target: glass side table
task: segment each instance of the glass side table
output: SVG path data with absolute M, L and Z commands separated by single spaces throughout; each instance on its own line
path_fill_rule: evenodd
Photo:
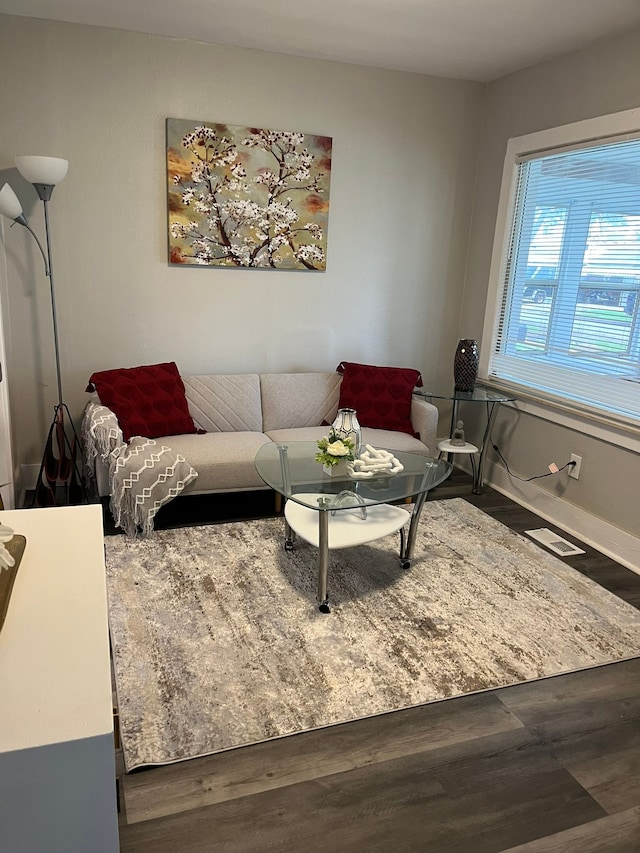
M 499 393 L 485 387 L 478 385 L 471 391 L 461 391 L 449 386 L 429 386 L 414 389 L 414 395 L 425 398 L 430 401 L 437 399 L 448 400 L 452 402 L 452 408 L 449 438 L 453 433 L 458 417 L 459 403 L 485 403 L 487 419 L 481 445 L 480 443 L 478 464 L 474 474 L 473 493 L 482 494 L 485 456 L 487 448 L 487 443 L 498 407 L 501 403 L 514 401 L 516 397 L 503 393 Z

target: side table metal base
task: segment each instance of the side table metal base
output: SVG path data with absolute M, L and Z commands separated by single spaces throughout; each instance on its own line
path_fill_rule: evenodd
M 456 454 L 464 454 L 469 456 L 472 470 L 473 484 L 473 493 L 480 494 L 479 468 L 476 464 L 476 455 L 480 449 L 472 443 L 467 442 L 463 445 L 456 445 L 452 443 L 450 439 L 443 439 L 438 442 L 439 459 L 446 455 L 451 462 L 451 457 Z

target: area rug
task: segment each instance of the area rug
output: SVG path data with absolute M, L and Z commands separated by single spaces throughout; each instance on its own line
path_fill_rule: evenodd
M 161 531 L 142 541 L 117 535 L 105 538 L 110 619 L 121 736 L 127 770 L 183 760 L 261 741 L 456 696 L 633 657 L 640 652 L 640 612 L 463 500 L 426 502 L 419 527 L 413 564 L 408 571 L 399 567 L 397 535 L 366 546 L 331 552 L 329 582 L 332 613 L 320 614 L 315 601 L 317 550 L 299 539 L 292 554 L 283 549 L 283 520 L 278 518 Z

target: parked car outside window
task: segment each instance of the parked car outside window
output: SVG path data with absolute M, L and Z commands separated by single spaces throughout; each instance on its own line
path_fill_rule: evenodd
M 556 267 L 552 265 L 535 265 L 527 264 L 527 275 L 525 287 L 523 293 L 523 299 L 526 301 L 532 301 L 539 304 L 543 303 L 547 297 L 552 298 L 555 286 L 550 285 L 546 285 L 546 281 L 556 283 L 557 271 Z

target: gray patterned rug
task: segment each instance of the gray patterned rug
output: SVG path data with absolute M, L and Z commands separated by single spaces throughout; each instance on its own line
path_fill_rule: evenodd
M 428 502 L 423 509 L 412 569 L 401 570 L 397 556 L 397 536 L 331 554 L 329 588 L 333 608 L 330 615 L 320 614 L 315 603 L 316 549 L 299 540 L 293 553 L 283 551 L 283 520 L 273 519 L 162 531 L 145 541 L 116 536 L 105 538 L 111 627 L 122 742 L 127 770 L 147 765 L 170 763 L 272 738 L 464 694 L 633 657 L 640 652 L 640 612 L 461 499 Z

